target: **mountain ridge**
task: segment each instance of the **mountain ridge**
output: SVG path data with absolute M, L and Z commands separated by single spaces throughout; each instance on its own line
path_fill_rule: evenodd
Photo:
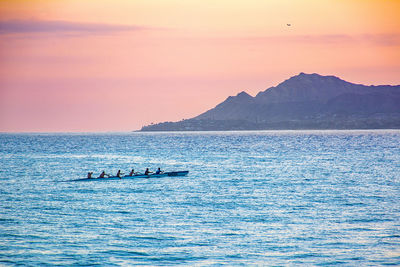
M 169 122 L 156 124 L 142 127 L 141 131 L 186 130 L 226 130 L 283 129 L 316 129 L 347 128 L 351 129 L 362 128 L 400 128 L 400 85 L 376 85 L 369 86 L 347 82 L 335 76 L 323 76 L 316 73 L 308 74 L 303 72 L 284 81 L 277 85 L 260 92 L 254 97 L 243 91 L 234 96 L 230 96 L 213 108 L 193 118 L 177 122 Z

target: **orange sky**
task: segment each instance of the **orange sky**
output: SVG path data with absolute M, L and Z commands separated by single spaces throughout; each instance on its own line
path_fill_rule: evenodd
M 227 97 L 244 90 L 253 95 L 300 72 L 335 75 L 351 82 L 369 84 L 400 84 L 400 0 L 273 0 L 221 0 L 217 1 L 205 0 L 146 0 L 140 1 L 70 0 L 0 1 L 0 131 L 130 131 L 152 122 L 172 121 L 193 117 L 213 107 Z

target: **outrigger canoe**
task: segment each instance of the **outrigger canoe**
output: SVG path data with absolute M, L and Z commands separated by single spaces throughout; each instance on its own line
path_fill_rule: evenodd
M 131 176 L 127 175 L 119 177 L 118 176 L 114 176 L 101 178 L 100 177 L 96 178 L 83 178 L 72 180 L 69 181 L 97 181 L 112 180 L 140 178 L 157 178 L 171 176 L 185 176 L 190 172 L 188 171 L 175 171 L 173 172 L 164 172 L 160 174 L 155 174 L 155 173 L 147 175 L 142 174 L 138 174 Z

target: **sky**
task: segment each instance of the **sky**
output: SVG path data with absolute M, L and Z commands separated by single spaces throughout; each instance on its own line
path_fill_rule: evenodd
M 129 131 L 140 129 L 144 125 L 166 121 L 176 121 L 193 117 L 214 107 L 229 96 L 245 91 L 253 95 L 302 72 L 337 76 L 347 81 L 369 85 L 389 84 L 396 85 L 400 83 L 400 1 L 395 0 L 134 0 L 0 0 L 0 132 L 64 132 Z

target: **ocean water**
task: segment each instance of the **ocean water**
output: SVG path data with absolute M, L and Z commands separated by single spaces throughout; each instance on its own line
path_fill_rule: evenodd
M 370 131 L 286 131 L 159 133 L 85 134 L 0 134 L 0 265 L 99 265 L 204 266 L 225 264 L 232 265 L 341 265 L 351 266 L 400 265 L 400 131 L 392 130 Z M 190 170 L 188 177 L 174 177 L 84 182 L 65 182 L 69 180 L 86 177 L 87 171 L 116 173 L 118 169 L 128 172 L 130 168 L 143 172 L 146 167 L 155 170 L 158 166 L 167 171 Z

